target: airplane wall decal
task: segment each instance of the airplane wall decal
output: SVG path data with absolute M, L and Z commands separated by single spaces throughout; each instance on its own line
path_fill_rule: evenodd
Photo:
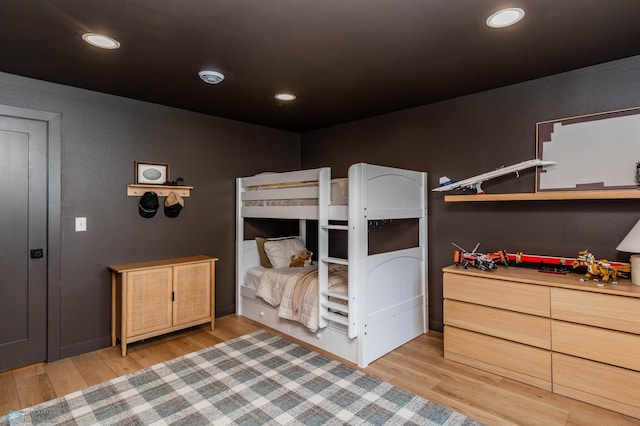
M 548 166 L 558 164 L 553 161 L 547 161 L 539 159 L 533 159 L 507 166 L 462 180 L 458 181 L 452 180 L 445 176 L 440 178 L 440 186 L 432 190 L 435 191 L 448 191 L 456 189 L 475 189 L 479 195 L 484 193 L 481 187 L 482 183 L 487 180 L 504 175 L 512 173 L 516 173 L 516 177 L 519 177 L 519 171 L 533 167 L 542 166 Z

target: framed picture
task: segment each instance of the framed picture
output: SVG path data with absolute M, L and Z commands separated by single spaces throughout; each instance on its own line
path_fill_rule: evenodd
M 170 180 L 170 167 L 168 163 L 159 163 L 139 161 L 135 161 L 135 184 L 154 184 L 163 185 Z
M 573 191 L 631 189 L 640 188 L 637 178 L 640 159 L 640 144 L 638 140 L 640 133 L 640 107 L 626 109 L 541 122 L 537 122 L 536 131 L 538 159 L 554 161 L 558 164 L 538 172 L 536 191 Z

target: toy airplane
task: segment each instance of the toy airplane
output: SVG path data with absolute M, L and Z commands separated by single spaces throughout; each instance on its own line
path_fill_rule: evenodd
M 516 176 L 519 177 L 519 171 L 533 167 L 542 166 L 554 165 L 557 163 L 553 161 L 546 161 L 539 159 L 532 159 L 504 167 L 459 181 L 452 180 L 444 176 L 440 179 L 440 186 L 432 190 L 435 191 L 447 191 L 455 189 L 476 189 L 477 193 L 480 194 L 484 193 L 481 186 L 484 181 L 497 177 L 511 173 L 516 173 Z

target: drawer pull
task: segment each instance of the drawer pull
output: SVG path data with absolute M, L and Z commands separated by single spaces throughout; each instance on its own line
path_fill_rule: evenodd
M 259 313 L 260 317 L 264 317 L 265 313 L 266 312 L 262 311 Z

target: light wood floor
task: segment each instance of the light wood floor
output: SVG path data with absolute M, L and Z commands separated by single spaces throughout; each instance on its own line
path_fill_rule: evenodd
M 490 425 L 516 424 L 523 425 L 639 425 L 638 420 L 487 373 L 444 359 L 442 334 L 431 332 L 416 339 L 369 365 L 364 371 L 439 404 L 450 408 Z M 246 318 L 232 315 L 216 319 L 216 329 L 211 333 L 204 326 L 129 345 L 127 357 L 121 357 L 119 347 L 104 349 L 50 363 L 41 363 L 0 374 L 0 416 L 9 411 L 27 407 L 137 370 L 233 338 L 240 336 L 265 327 Z M 275 334 L 282 334 L 266 328 Z

